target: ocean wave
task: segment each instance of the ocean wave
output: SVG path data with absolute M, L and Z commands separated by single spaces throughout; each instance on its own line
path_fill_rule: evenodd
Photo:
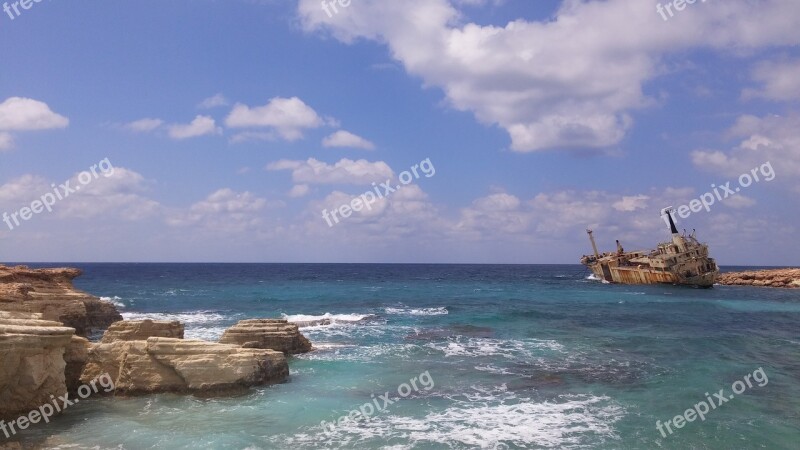
M 327 343 L 319 345 L 314 344 L 316 351 L 294 356 L 298 359 L 302 359 L 312 361 L 320 361 L 343 362 L 341 361 L 368 363 L 377 362 L 380 358 L 387 357 L 394 359 L 411 360 L 421 353 L 421 347 L 411 344 L 381 344 L 365 346 L 351 345 L 338 345 Z
M 302 314 L 292 315 L 282 314 L 282 317 L 286 320 L 297 325 L 302 328 L 307 327 L 324 326 L 342 324 L 354 324 L 366 321 L 375 316 L 372 314 L 333 314 L 327 313 L 322 315 L 306 315 Z
M 400 414 L 391 409 L 375 415 L 368 422 L 354 421 L 344 422 L 325 434 L 314 428 L 291 436 L 274 436 L 267 439 L 276 444 L 290 444 L 294 448 L 316 448 L 320 446 L 349 447 L 355 446 L 368 447 L 373 443 L 392 441 L 400 448 L 424 447 L 502 449 L 511 447 L 530 448 L 596 447 L 611 440 L 620 440 L 614 425 L 624 416 L 624 409 L 607 396 L 579 395 L 563 395 L 545 401 L 517 397 L 501 391 L 479 396 L 480 400 L 449 399 L 451 404 L 444 410 L 423 415 Z M 415 401 L 407 398 L 404 402 Z
M 116 296 L 112 297 L 100 297 L 100 300 L 106 301 L 112 303 L 115 307 L 120 308 L 124 308 L 127 306 L 120 300 L 122 300 L 120 297 Z
M 241 314 L 226 315 L 216 311 L 194 311 L 196 312 L 174 313 L 145 313 L 123 312 L 122 315 L 125 320 L 143 320 L 166 321 L 178 320 L 185 325 L 185 339 L 190 340 L 196 340 L 215 341 L 219 340 L 226 329 L 233 325 L 236 321 L 242 318 Z
M 231 316 L 227 316 L 215 311 L 193 311 L 195 312 L 173 313 L 150 313 L 130 312 L 122 313 L 124 320 L 141 320 L 168 321 L 177 320 L 186 325 L 205 324 L 214 323 L 229 320 Z
M 500 356 L 512 360 L 529 360 L 540 357 L 546 352 L 564 352 L 564 346 L 553 340 L 538 340 L 534 339 L 522 340 L 506 340 L 487 338 L 479 338 L 458 336 L 447 341 L 427 344 L 426 347 L 443 352 L 446 357 L 454 357 L 458 356 L 473 357 Z
M 436 315 L 445 315 L 450 314 L 446 307 L 418 308 L 420 309 L 407 308 L 385 307 L 384 310 L 386 314 L 397 315 L 427 316 Z

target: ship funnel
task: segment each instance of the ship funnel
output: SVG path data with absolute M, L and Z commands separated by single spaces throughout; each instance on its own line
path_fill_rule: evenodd
M 593 249 L 595 257 L 599 259 L 600 256 L 593 236 L 593 231 L 590 229 L 586 229 L 587 233 L 589 236 Z
M 661 215 L 665 222 L 670 228 L 671 234 L 675 235 L 679 234 L 676 226 L 675 221 L 673 216 L 675 211 L 673 207 L 671 206 L 663 209 L 662 208 Z

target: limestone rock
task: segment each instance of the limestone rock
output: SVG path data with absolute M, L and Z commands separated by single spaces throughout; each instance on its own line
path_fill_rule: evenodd
M 109 343 L 117 341 L 125 341 L 146 340 L 151 337 L 159 337 L 183 339 L 185 328 L 183 324 L 178 321 L 164 321 L 142 320 L 140 321 L 121 321 L 113 323 L 106 331 L 101 340 L 102 343 Z
M 285 356 L 280 352 L 258 349 L 245 349 L 237 346 L 169 338 L 152 337 L 144 341 L 119 341 L 94 345 L 89 352 L 89 357 L 81 378 L 86 382 L 107 373 L 113 378 L 117 394 L 131 395 L 168 392 L 214 394 L 254 386 L 285 381 L 289 374 Z
M 86 336 L 94 331 L 106 328 L 112 323 L 123 319 L 114 305 L 75 288 L 71 281 L 82 273 L 79 269 L 69 268 L 43 269 L 31 269 L 25 266 L 11 267 L 0 265 L 0 311 L 40 313 L 43 319 L 60 322 L 75 329 L 78 336 Z
M 65 377 L 65 364 L 64 354 L 75 332 L 73 328 L 63 327 L 60 323 L 42 320 L 40 314 L 0 312 L 0 354 L 2 362 L 0 366 L 0 418 L 13 418 L 37 408 L 42 405 L 51 401 L 51 395 L 57 397 L 67 392 Z
M 717 283 L 724 285 L 730 285 L 768 287 L 791 288 L 800 288 L 800 269 L 770 269 L 766 270 L 739 272 L 730 272 L 720 274 Z
M 90 346 L 89 341 L 83 337 L 73 336 L 68 346 L 64 355 L 65 365 L 65 380 L 68 391 L 74 393 L 82 384 L 80 378 L 88 358 L 88 353 Z
M 234 344 L 248 348 L 255 348 L 276 350 L 288 355 L 308 352 L 312 350 L 312 343 L 299 332 L 299 326 L 282 319 L 251 319 L 241 321 L 224 332 L 219 342 L 225 344 Z

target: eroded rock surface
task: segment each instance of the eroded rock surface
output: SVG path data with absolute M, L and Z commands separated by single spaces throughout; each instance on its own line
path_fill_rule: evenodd
M 284 381 L 289 376 L 288 365 L 282 352 L 268 350 L 243 348 L 238 346 L 169 338 L 152 337 L 144 341 L 119 341 L 94 345 L 89 352 L 88 359 L 81 378 L 85 382 L 107 373 L 113 377 L 116 393 L 130 395 L 169 392 L 214 394 L 238 389 Z
M 800 288 L 800 269 L 771 269 L 767 270 L 736 272 L 720 273 L 717 283 L 724 285 L 741 285 L 763 287 Z
M 102 343 L 109 343 L 117 341 L 125 341 L 146 340 L 151 337 L 160 337 L 180 339 L 184 338 L 185 327 L 180 321 L 164 321 L 142 320 L 140 321 L 121 321 L 113 323 L 106 331 L 101 340 Z
M 2 360 L 0 367 L 0 418 L 7 419 L 26 414 L 42 405 L 51 401 L 51 396 L 60 396 L 67 392 L 65 377 L 65 350 L 70 346 L 75 330 L 53 321 L 42 320 L 41 314 L 9 312 L 0 312 L 0 353 Z
M 59 322 L 76 330 L 76 334 L 84 337 L 95 330 L 103 330 L 113 323 L 123 319 L 114 305 L 75 288 L 72 283 L 73 279 L 81 275 L 81 270 L 72 268 L 32 269 L 25 266 L 11 267 L 0 265 L 0 311 L 36 313 L 42 314 L 43 319 Z
M 282 319 L 251 319 L 240 321 L 234 326 L 225 331 L 219 342 L 225 344 L 233 344 L 251 348 L 276 350 L 288 355 L 308 352 L 312 350 L 312 344 L 306 337 L 301 334 L 297 325 Z

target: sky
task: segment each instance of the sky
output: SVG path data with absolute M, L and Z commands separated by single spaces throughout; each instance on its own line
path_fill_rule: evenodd
M 396 1 L 244 0 L 0 1 L 0 261 L 49 262 L 291 262 L 484 263 L 575 263 L 591 250 L 585 229 L 592 228 L 601 250 L 612 250 L 616 238 L 629 250 L 651 248 L 670 236 L 659 212 L 667 206 L 678 208 L 678 228 L 695 231 L 721 265 L 800 265 L 800 3 L 795 0 L 714 0 L 678 5 L 662 0 L 410 0 Z

